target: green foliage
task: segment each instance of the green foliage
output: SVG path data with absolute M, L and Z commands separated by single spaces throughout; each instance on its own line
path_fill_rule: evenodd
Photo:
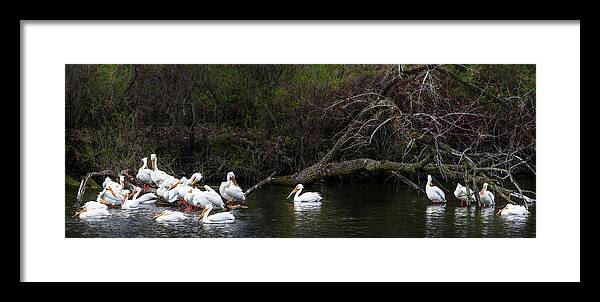
M 141 164 L 140 158 L 158 153 L 160 168 L 174 174 L 187 175 L 200 170 L 208 179 L 221 180 L 228 171 L 234 171 L 242 179 L 259 179 L 275 169 L 281 174 L 292 173 L 316 161 L 331 146 L 332 137 L 346 126 L 347 120 L 337 120 L 331 114 L 323 115 L 322 109 L 342 98 L 381 88 L 380 83 L 386 74 L 397 69 L 397 65 L 340 65 L 315 64 L 307 65 L 66 65 L 66 147 L 67 173 L 76 177 L 93 170 L 111 169 L 118 171 L 127 168 L 137 169 Z M 535 95 L 535 65 L 468 65 L 464 68 L 447 65 L 465 81 L 488 89 L 494 95 Z M 456 98 L 472 99 L 478 96 L 463 85 L 449 83 L 448 88 Z M 389 146 L 378 154 L 393 157 L 399 153 Z M 486 102 L 485 95 L 480 101 Z

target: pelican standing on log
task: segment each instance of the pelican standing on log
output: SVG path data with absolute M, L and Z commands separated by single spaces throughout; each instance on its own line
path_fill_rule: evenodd
M 444 193 L 441 189 L 436 186 L 432 186 L 432 179 L 431 175 L 428 175 L 427 179 L 428 179 L 425 190 L 426 192 L 427 197 L 434 203 L 441 203 L 446 202 L 445 194 Z
M 221 183 L 219 190 L 222 197 L 227 201 L 227 206 L 231 206 L 235 200 L 244 203 L 246 198 L 244 193 L 237 183 L 235 176 L 233 172 L 229 172 L 227 175 L 227 181 Z

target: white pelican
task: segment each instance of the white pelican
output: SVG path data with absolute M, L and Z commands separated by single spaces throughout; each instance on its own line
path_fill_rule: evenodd
M 208 215 L 213 208 L 212 204 L 208 204 L 206 208 L 204 208 L 200 215 L 198 219 L 202 218 L 202 222 L 204 223 L 211 224 L 216 224 L 231 223 L 235 221 L 235 217 L 229 212 L 222 212 L 218 213 L 208 216 Z
M 500 210 L 497 214 L 502 215 L 524 215 L 529 213 L 529 211 L 523 206 L 519 205 L 515 205 L 508 203 L 504 208 Z
M 294 193 L 296 193 L 294 197 L 294 202 L 320 202 L 322 198 L 319 192 L 307 192 L 301 195 L 300 194 L 303 189 L 304 188 L 302 184 L 298 184 L 291 192 L 286 199 L 290 199 L 288 198 Z
M 187 218 L 183 213 L 176 211 L 165 210 L 154 217 L 156 221 L 161 222 L 174 222 L 187 219 Z
M 134 192 L 132 196 L 130 193 L 126 193 L 125 198 L 121 207 L 123 209 L 137 209 L 140 205 L 141 204 L 148 204 L 153 203 L 156 201 L 157 197 L 155 194 L 151 193 L 147 193 L 139 197 L 138 196 L 141 192 L 141 188 L 137 187 L 134 190 Z M 129 200 L 128 198 L 129 196 L 133 197 Z
M 157 158 L 156 154 L 151 154 L 152 169 L 151 176 L 152 181 L 158 186 L 159 186 L 171 175 L 169 175 L 165 172 L 158 169 L 157 164 Z
M 111 178 L 107 176 L 104 181 L 102 185 L 103 188 L 105 188 L 110 184 L 118 185 L 118 183 L 114 182 Z
M 82 207 L 82 208 L 87 209 L 106 209 L 108 208 L 107 205 L 96 201 L 87 201 Z
M 138 202 L 142 204 L 149 204 L 157 202 L 158 196 L 153 193 L 146 193 L 137 198 Z
M 81 219 L 92 218 L 100 218 L 104 217 L 111 216 L 107 209 L 97 208 L 90 209 L 86 208 L 84 208 L 73 215 L 73 217 L 77 216 Z
M 179 180 L 174 177 L 170 175 L 167 175 L 167 177 L 163 179 L 163 181 L 160 186 L 167 188 L 169 190 L 175 187 L 181 183 L 182 181 L 183 180 Z
M 461 206 L 463 206 L 463 202 L 464 203 L 468 201 L 468 199 L 474 200 L 475 196 L 473 190 L 469 190 L 470 192 L 470 196 L 467 196 L 467 187 L 463 186 L 459 183 L 458 183 L 454 192 L 455 197 L 461 202 Z
M 153 182 L 151 178 L 151 174 L 152 170 L 147 168 L 147 162 L 148 158 L 144 157 L 142 160 L 143 164 L 143 166 L 139 168 L 138 173 L 136 176 L 137 179 L 144 184 L 144 190 L 147 190 Z
M 209 204 L 215 209 L 224 209 L 225 206 L 221 197 L 216 191 L 206 184 L 204 187 L 207 191 L 202 191 L 196 188 L 189 188 L 185 195 L 184 199 L 188 204 L 197 208 L 198 207 L 206 208 Z
M 184 198 L 185 196 L 192 187 L 188 186 L 179 185 L 169 191 L 168 200 L 171 203 L 177 200 L 185 199 Z
M 96 201 L 101 203 L 110 205 L 113 207 L 119 205 L 121 205 L 124 199 L 125 195 L 130 190 L 125 189 L 121 190 L 115 189 L 114 190 L 112 184 L 108 184 L 98 195 Z
M 479 193 L 480 199 L 483 204 L 487 206 L 493 205 L 495 204 L 494 199 L 494 194 L 492 193 L 493 192 L 487 191 L 488 184 L 486 183 L 485 182 L 482 189 Z
M 198 207 L 205 208 L 210 204 L 211 204 L 206 195 L 200 190 L 196 188 L 188 187 L 185 189 L 187 190 L 183 198 L 185 202 L 188 206 L 185 211 L 190 211 L 191 207 L 195 207 L 197 209 Z
M 215 208 L 220 209 L 224 209 L 224 204 L 220 194 L 214 190 L 214 189 L 207 185 L 204 186 L 204 187 L 206 191 L 204 192 L 207 198 Z
M 169 179 L 165 180 L 162 184 L 162 186 L 166 187 L 170 190 L 179 186 L 188 187 L 192 187 L 198 182 L 203 179 L 202 178 L 202 174 L 198 173 L 194 173 L 190 179 L 188 179 L 184 176 L 180 179 L 178 180 L 171 176 L 170 177 Z
M 159 187 L 156 191 L 156 195 L 157 195 L 168 201 L 169 199 L 169 191 L 168 189 L 163 187 Z M 166 193 L 166 198 L 165 196 Z
M 231 205 L 234 201 L 238 201 L 245 202 L 245 198 L 246 198 L 244 193 L 237 183 L 233 172 L 229 172 L 227 175 L 227 181 L 221 183 L 220 188 L 220 195 L 227 201 L 227 205 Z
M 191 186 L 193 187 L 196 183 L 201 181 L 203 178 L 202 174 L 198 172 L 197 172 L 193 174 L 192 174 L 191 178 L 185 183 L 183 184 L 186 185 Z
M 133 199 L 129 199 L 130 192 L 125 193 L 125 197 L 122 204 L 121 205 L 121 209 L 135 209 L 139 208 L 139 203 L 137 200 L 137 195 L 138 195 L 140 191 L 136 189 L 132 198 Z
M 125 178 L 122 174 L 119 178 L 119 183 L 112 181 L 113 180 L 109 177 L 106 177 L 103 183 L 103 187 L 104 189 L 110 186 L 114 189 L 112 190 L 120 191 L 124 189 L 125 188 L 124 181 L 125 183 Z
M 432 186 L 432 179 L 431 175 L 428 175 L 428 179 L 425 190 L 427 196 L 433 203 L 437 203 L 446 202 L 446 200 L 444 192 L 436 186 Z

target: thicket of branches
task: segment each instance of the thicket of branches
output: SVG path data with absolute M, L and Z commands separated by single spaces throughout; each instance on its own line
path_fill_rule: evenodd
M 503 186 L 521 190 L 513 179 L 517 173 L 535 174 L 535 65 L 66 65 L 66 151 L 67 173 L 78 178 L 87 172 L 109 169 L 138 168 L 141 164 L 140 158 L 157 152 L 161 169 L 176 175 L 187 175 L 200 170 L 208 179 L 221 180 L 228 171 L 234 170 L 241 180 L 255 181 L 277 171 L 274 181 L 279 183 L 306 182 L 339 175 L 377 175 L 376 171 L 399 173 L 411 178 L 422 173 L 432 173 L 437 177 L 491 182 L 502 193 Z

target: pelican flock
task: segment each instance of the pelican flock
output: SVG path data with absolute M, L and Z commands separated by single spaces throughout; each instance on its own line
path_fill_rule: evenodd
M 94 201 L 87 201 L 73 216 L 82 219 L 111 217 L 111 212 L 119 206 L 124 210 L 134 210 L 139 209 L 141 205 L 154 205 L 160 198 L 167 204 L 174 204 L 186 206 L 184 212 L 178 211 L 165 210 L 154 216 L 155 220 L 161 222 L 175 222 L 187 219 L 185 212 L 202 210 L 197 219 L 205 224 L 222 224 L 236 222 L 231 210 L 237 208 L 233 203 L 246 203 L 246 195 L 237 182 L 233 171 L 227 173 L 225 181 L 220 184 L 218 192 L 208 185 L 203 185 L 202 189 L 195 186 L 204 180 L 201 173 L 195 172 L 188 178 L 184 176 L 177 178 L 158 168 L 158 158 L 155 153 L 150 155 L 151 166 L 149 169 L 147 156 L 141 159 L 142 164 L 134 178 L 142 187 L 126 182 L 125 176 L 121 175 L 118 182 L 113 181 L 110 177 L 106 177 L 102 184 L 102 189 Z M 304 188 L 303 184 L 297 184 L 289 194 L 286 199 L 294 195 L 293 202 L 298 205 L 314 203 L 320 204 L 323 198 L 319 192 L 302 192 Z M 447 202 L 444 191 L 433 185 L 432 175 L 427 175 L 427 182 L 425 186 L 425 191 L 429 200 L 434 203 L 443 203 Z M 475 200 L 475 192 L 458 183 L 453 193 L 462 206 L 465 202 Z M 484 183 L 479 195 L 479 199 L 484 206 L 495 206 L 495 198 L 493 193 L 488 190 L 488 184 Z M 525 207 L 517 205 L 508 204 L 496 214 L 501 215 L 524 215 L 529 213 Z M 223 211 L 209 215 L 213 210 Z M 153 188 L 155 192 L 147 192 Z
M 170 204 L 175 203 L 186 206 L 185 211 L 163 211 L 154 217 L 155 221 L 169 222 L 180 221 L 186 219 L 184 212 L 203 209 L 198 219 L 206 223 L 229 223 L 234 221 L 233 214 L 229 210 L 233 209 L 234 202 L 246 202 L 245 194 L 237 182 L 233 171 L 226 174 L 227 181 L 223 182 L 219 189 L 220 193 L 208 185 L 203 186 L 204 190 L 194 187 L 204 179 L 201 173 L 195 172 L 188 178 L 184 176 L 177 178 L 158 168 L 158 158 L 155 153 L 150 155 L 151 166 L 148 167 L 148 157 L 141 158 L 142 164 L 135 176 L 141 187 L 136 186 L 131 183 L 127 184 L 123 175 L 119 176 L 119 182 L 113 181 L 110 177 L 106 177 L 102 184 L 102 188 L 95 201 L 86 202 L 73 216 L 82 219 L 94 217 L 111 217 L 109 210 L 119 207 L 124 210 L 136 210 L 145 204 L 154 204 L 160 198 Z M 214 210 L 227 210 L 227 212 L 218 213 L 207 215 Z M 147 192 L 151 189 L 155 189 L 155 192 Z
M 445 194 L 440 188 L 432 185 L 432 178 L 429 174 L 427 178 L 426 191 L 427 197 L 434 203 L 446 202 Z M 458 182 L 454 191 L 454 195 L 459 202 L 462 207 L 466 201 L 475 201 L 475 191 L 469 188 L 469 194 L 467 194 L 467 187 L 459 183 Z M 488 183 L 484 183 L 482 188 L 478 193 L 482 206 L 488 207 L 496 205 L 494 194 L 490 191 L 488 191 Z M 519 205 L 514 205 L 509 203 L 496 214 L 501 215 L 524 215 L 529 213 L 526 207 Z M 534 201 L 532 198 L 530 201 Z M 529 202 L 527 199 L 525 202 Z

